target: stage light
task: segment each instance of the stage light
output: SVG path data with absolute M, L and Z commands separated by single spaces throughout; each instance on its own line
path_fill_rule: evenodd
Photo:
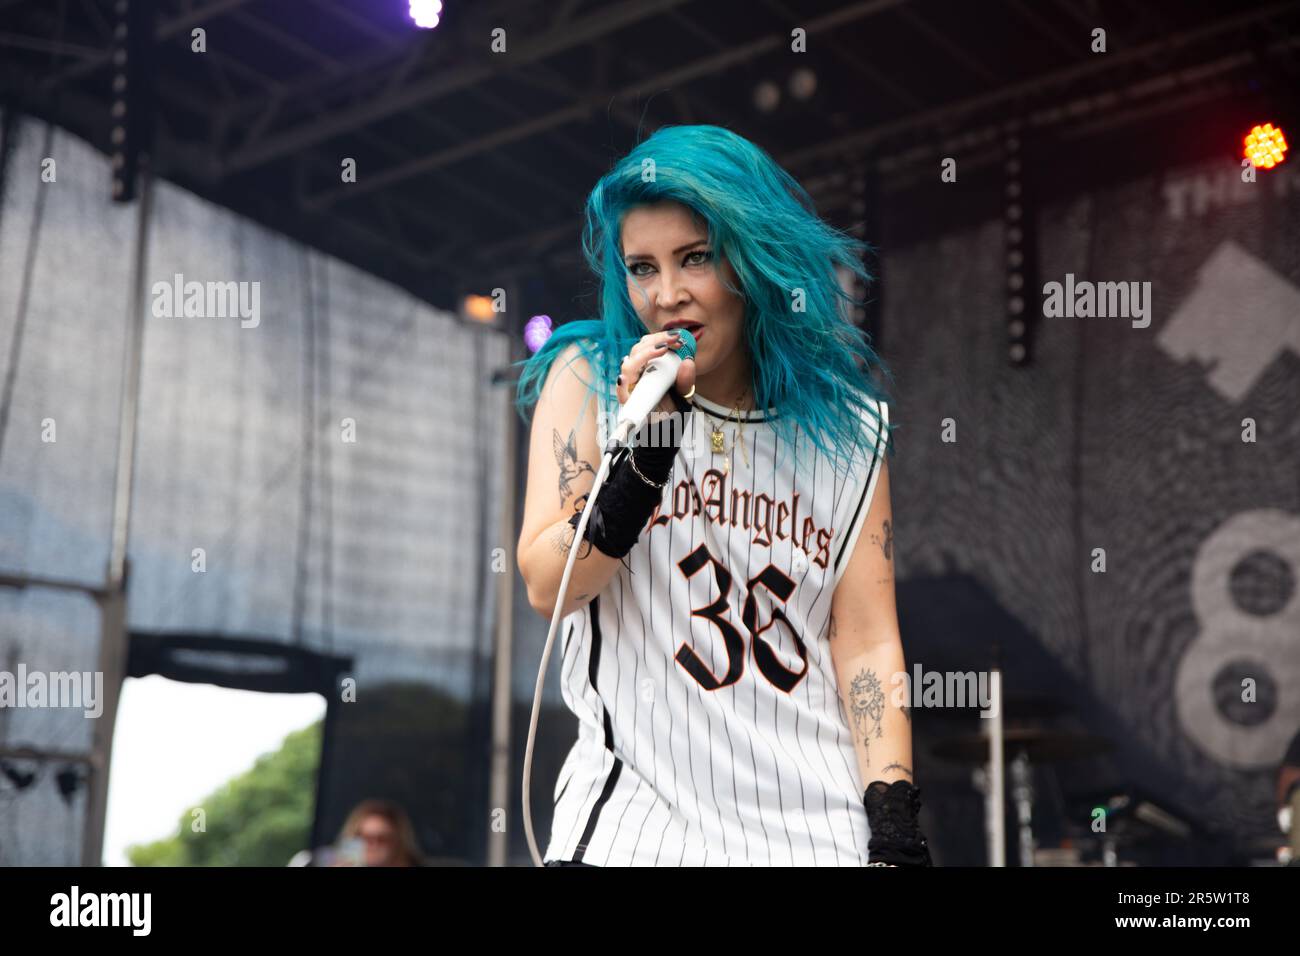
M 797 100 L 807 100 L 811 98 L 817 89 L 817 78 L 814 72 L 806 68 L 799 68 L 789 78 L 788 85 L 791 95 Z
M 1244 156 L 1256 167 L 1270 169 L 1282 162 L 1288 147 L 1282 129 L 1274 127 L 1270 122 L 1262 125 L 1256 125 L 1244 139 Z
M 756 108 L 762 113 L 773 113 L 780 104 L 781 96 L 780 88 L 774 83 L 770 81 L 763 81 L 756 85 L 753 91 L 753 101 Z
M 485 324 L 492 324 L 496 322 L 497 314 L 493 307 L 493 299 L 488 296 L 471 294 L 464 297 L 461 306 L 461 317 Z
M 421 28 L 431 29 L 438 26 L 443 8 L 442 0 L 409 0 L 409 14 L 414 23 Z
M 553 327 L 551 318 L 546 315 L 536 315 L 529 319 L 524 328 L 524 341 L 529 350 L 530 354 L 537 352 L 551 336 Z

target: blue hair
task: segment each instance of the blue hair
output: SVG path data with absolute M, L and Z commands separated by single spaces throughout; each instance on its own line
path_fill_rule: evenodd
M 872 246 L 822 222 L 807 191 L 764 150 L 728 129 L 713 125 L 664 126 L 639 144 L 599 180 L 587 199 L 582 240 L 585 259 L 600 281 L 600 318 L 569 322 L 558 327 L 534 355 L 523 361 L 515 406 L 522 416 L 537 403 L 554 359 L 575 343 L 602 383 L 587 382 L 611 416 L 618 405 L 612 387 L 622 359 L 647 332 L 629 296 L 620 240 L 623 217 L 633 207 L 667 201 L 679 202 L 707 223 L 709 243 L 734 269 L 745 305 L 744 331 L 756 408 L 778 410 L 771 422 L 786 448 L 792 447 L 798 428 L 843 472 L 862 454 L 874 448 L 883 425 L 871 402 L 885 399 L 885 391 L 871 382 L 869 372 L 878 367 L 891 382 L 892 376 L 869 344 L 869 337 L 849 319 L 847 305 L 862 305 L 842 289 L 835 268 L 847 269 L 867 283 L 873 281 L 861 258 Z M 863 417 L 874 421 L 873 433 L 864 433 Z M 894 424 L 885 425 L 886 445 Z

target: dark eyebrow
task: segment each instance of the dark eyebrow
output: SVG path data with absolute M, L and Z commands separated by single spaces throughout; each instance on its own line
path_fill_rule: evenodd
M 709 242 L 707 238 L 701 238 L 682 246 L 672 250 L 672 255 L 677 255 L 698 245 Z M 642 254 L 635 254 L 628 256 L 624 256 L 627 261 L 652 259 L 653 256 Z

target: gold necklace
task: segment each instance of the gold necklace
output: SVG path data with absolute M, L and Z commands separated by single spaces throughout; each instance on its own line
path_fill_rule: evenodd
M 711 449 L 714 454 L 719 454 L 725 452 L 725 434 L 719 425 L 715 423 L 712 427 L 711 436 Z M 731 413 L 729 413 L 726 420 L 729 421 L 731 417 Z
M 738 424 L 738 438 L 747 467 L 750 467 L 747 448 L 743 441 L 744 422 L 740 414 L 740 404 L 743 400 L 745 393 L 741 394 L 725 421 L 729 422 L 734 414 Z M 716 454 L 726 453 L 725 434 L 720 426 L 714 424 L 710 435 L 711 443 L 711 450 Z M 735 441 L 733 442 L 732 453 L 723 461 L 723 475 L 729 475 L 731 461 L 734 456 Z

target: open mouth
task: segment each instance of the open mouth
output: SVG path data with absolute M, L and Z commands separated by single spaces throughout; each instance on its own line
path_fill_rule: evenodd
M 675 326 L 665 331 L 671 331 L 672 329 L 681 328 L 691 333 L 698 343 L 699 340 L 705 330 L 703 326 L 696 324 L 684 324 L 686 325 Z

